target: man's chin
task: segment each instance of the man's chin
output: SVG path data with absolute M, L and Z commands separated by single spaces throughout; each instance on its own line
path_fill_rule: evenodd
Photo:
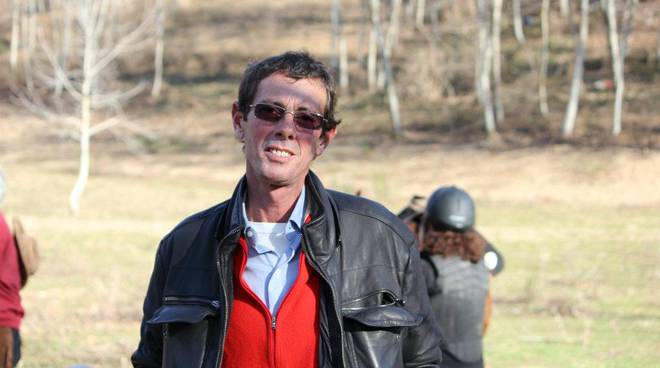
M 266 180 L 273 189 L 292 186 L 297 184 L 301 181 L 304 181 L 304 176 L 300 177 L 294 175 L 278 173 L 279 174 L 269 175 L 266 178 Z

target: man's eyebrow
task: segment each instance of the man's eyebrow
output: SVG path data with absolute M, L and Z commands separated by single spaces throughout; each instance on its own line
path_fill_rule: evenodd
M 265 98 L 255 103 L 264 103 L 276 105 L 282 105 L 282 104 L 272 99 L 268 98 Z
M 301 103 L 295 111 L 305 111 L 316 112 L 322 114 L 322 108 L 318 110 L 312 107 L 309 107 L 314 103 L 301 102 Z M 271 98 L 265 98 L 257 102 L 254 103 L 265 103 L 274 105 L 286 108 L 288 109 L 288 107 L 284 104 Z

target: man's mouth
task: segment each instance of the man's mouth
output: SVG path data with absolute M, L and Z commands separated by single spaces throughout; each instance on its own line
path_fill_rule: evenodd
M 266 149 L 266 151 L 271 153 L 276 156 L 281 157 L 289 157 L 293 155 L 292 152 L 285 150 L 271 147 Z

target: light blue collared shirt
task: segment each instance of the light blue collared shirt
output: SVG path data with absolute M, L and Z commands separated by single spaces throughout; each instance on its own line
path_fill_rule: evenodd
M 297 201 L 293 211 L 287 223 L 267 223 L 251 222 L 247 217 L 245 203 L 243 203 L 243 216 L 246 224 L 245 235 L 248 245 L 248 257 L 246 267 L 242 276 L 250 288 L 263 302 L 268 308 L 273 316 L 277 314 L 280 304 L 294 283 L 298 275 L 300 255 L 299 251 L 302 235 L 301 230 L 304 218 L 305 187 L 302 191 Z

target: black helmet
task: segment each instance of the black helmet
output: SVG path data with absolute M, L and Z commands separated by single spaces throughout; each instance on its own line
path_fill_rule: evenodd
M 428 224 L 435 229 L 442 230 L 464 231 L 472 227 L 475 222 L 475 207 L 474 202 L 467 192 L 454 186 L 442 187 L 433 192 L 427 203 L 426 210 L 426 217 Z

